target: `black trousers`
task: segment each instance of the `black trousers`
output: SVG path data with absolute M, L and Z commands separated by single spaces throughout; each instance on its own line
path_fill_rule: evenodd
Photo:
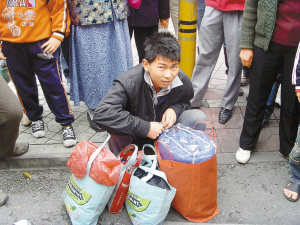
M 284 156 L 288 156 L 294 145 L 297 134 L 299 119 L 299 103 L 295 94 L 295 88 L 292 84 L 292 73 L 297 47 L 289 46 L 285 46 L 277 43 L 271 42 L 267 51 L 255 46 L 253 50 L 253 61 L 249 71 L 250 85 L 249 93 L 242 132 L 240 138 L 240 147 L 246 150 L 253 150 L 258 140 L 262 126 L 263 117 L 267 101 L 273 85 L 280 70 L 282 67 L 281 99 L 280 122 L 279 126 L 280 146 L 280 151 Z
M 144 58 L 145 54 L 144 45 L 146 38 L 150 37 L 156 32 L 158 32 L 158 25 L 154 25 L 156 26 L 148 27 L 135 27 L 129 26 L 130 39 L 132 36 L 134 30 L 135 42 L 136 44 L 139 57 L 139 63 L 141 63 Z

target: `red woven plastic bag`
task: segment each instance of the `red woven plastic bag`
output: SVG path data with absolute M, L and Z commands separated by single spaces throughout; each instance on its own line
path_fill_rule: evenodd
M 121 163 L 114 154 L 104 147 L 93 162 L 91 168 L 89 176 L 97 183 L 109 186 L 113 186 L 117 184 L 120 172 Z M 88 141 L 81 141 L 76 145 L 74 149 L 70 155 L 70 159 L 67 163 L 67 166 L 71 167 L 71 170 L 74 175 L 79 178 L 83 178 L 85 176 L 87 163 L 90 157 L 99 147 L 99 146 L 95 144 Z

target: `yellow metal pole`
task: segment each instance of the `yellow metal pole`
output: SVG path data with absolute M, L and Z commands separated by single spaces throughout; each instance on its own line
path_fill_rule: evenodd
M 197 18 L 197 0 L 180 0 L 179 11 L 179 37 L 178 39 L 181 46 L 181 56 L 180 69 L 183 71 L 191 78 L 194 66 L 195 66 L 196 52 L 196 40 Z

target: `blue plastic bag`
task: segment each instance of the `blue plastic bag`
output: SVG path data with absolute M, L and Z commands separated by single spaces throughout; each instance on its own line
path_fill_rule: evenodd
M 194 130 L 181 124 L 177 124 L 169 129 L 163 131 L 161 135 L 158 138 L 157 145 L 161 156 L 163 160 L 172 160 L 176 162 L 191 163 L 191 164 L 204 162 L 212 158 L 216 153 L 216 145 L 215 140 L 206 133 L 200 130 Z

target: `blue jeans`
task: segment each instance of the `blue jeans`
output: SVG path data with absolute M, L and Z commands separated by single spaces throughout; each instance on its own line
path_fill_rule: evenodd
M 205 0 L 198 0 L 197 15 L 197 26 L 198 32 L 199 34 L 200 27 L 204 13 L 205 9 Z
M 179 117 L 176 123 L 180 123 L 193 129 L 202 130 L 204 131 L 206 128 L 206 124 L 204 123 L 199 123 L 197 122 L 203 121 L 207 121 L 206 115 L 200 110 L 196 109 L 190 109 L 192 110 L 187 110 L 182 113 Z M 111 137 L 108 143 L 110 150 L 116 155 L 118 155 L 122 149 L 132 143 L 133 139 L 133 137 L 129 136 L 122 136 L 111 134 Z
M 294 146 L 289 156 L 289 162 L 291 170 L 292 175 L 291 176 L 291 182 L 292 182 L 296 183 L 300 185 L 300 130 L 298 127 L 298 132 L 296 141 Z
M 279 86 L 281 82 L 281 73 L 279 73 L 273 85 L 269 98 L 267 102 L 266 108 L 264 114 L 264 118 L 263 123 L 267 122 L 269 119 L 274 110 L 276 96 L 278 91 Z

